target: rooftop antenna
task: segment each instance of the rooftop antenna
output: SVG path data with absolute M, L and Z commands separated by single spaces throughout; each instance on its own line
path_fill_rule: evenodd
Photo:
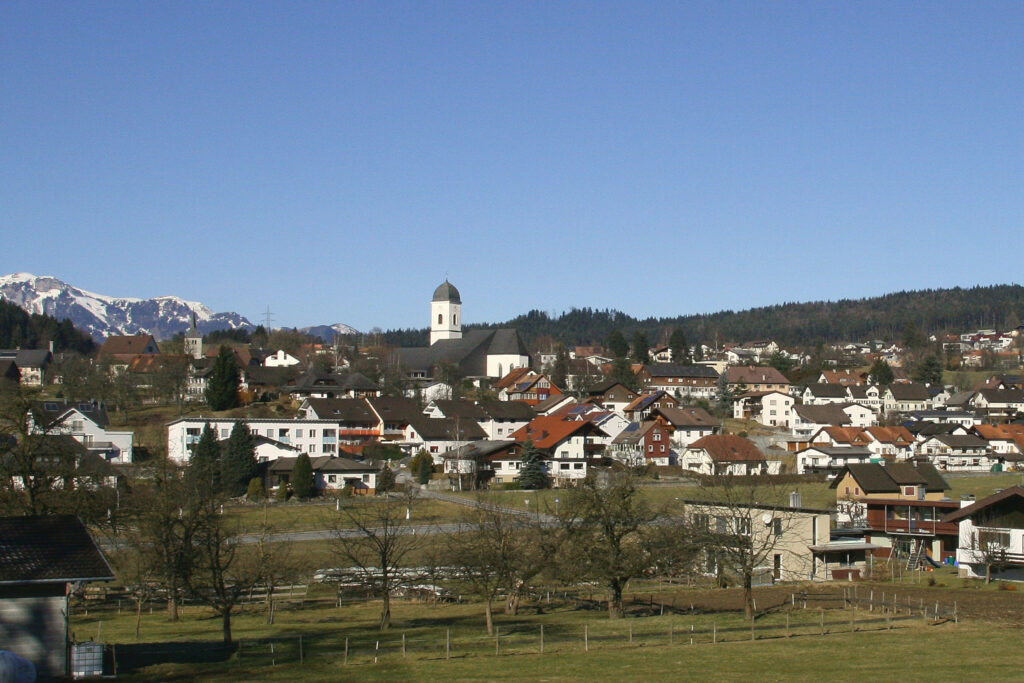
M 265 325 L 264 325 L 268 332 L 272 330 L 273 315 L 268 305 L 263 317 Z

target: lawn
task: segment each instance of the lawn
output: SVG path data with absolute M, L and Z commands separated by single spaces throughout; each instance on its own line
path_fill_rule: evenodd
M 891 676 L 894 662 L 899 662 L 900 677 L 918 680 L 956 677 L 970 661 L 972 675 L 995 679 L 1012 679 L 1019 670 L 1014 648 L 990 648 L 992 625 L 981 623 L 927 625 L 917 618 L 894 622 L 890 632 L 883 617 L 860 610 L 776 609 L 755 621 L 755 642 L 750 642 L 750 624 L 740 614 L 702 611 L 662 615 L 635 605 L 629 618 L 610 622 L 602 609 L 577 608 L 570 603 L 552 604 L 539 615 L 531 608 L 514 615 L 496 614 L 497 639 L 485 635 L 481 604 L 393 603 L 394 628 L 382 635 L 375 627 L 380 604 L 373 602 L 346 606 L 279 610 L 274 625 L 267 625 L 263 608 L 254 608 L 235 619 L 234 632 L 242 651 L 226 651 L 218 645 L 221 624 L 202 608 L 188 607 L 181 623 L 171 625 L 162 613 L 143 613 L 142 645 L 134 640 L 134 614 L 72 612 L 72 629 L 79 638 L 117 644 L 122 677 L 128 680 L 277 680 L 317 681 L 354 679 L 383 680 L 576 680 L 584 678 L 632 680 L 691 678 L 702 680 L 768 679 L 807 680 L 825 675 L 838 681 Z M 725 595 L 726 591 L 698 591 L 691 596 Z M 843 668 L 834 667 L 836 651 L 844 652 Z M 819 636 L 823 617 L 827 635 Z M 541 655 L 541 625 L 545 632 Z M 679 602 L 687 602 L 685 590 Z
M 269 502 L 265 505 L 236 505 L 225 508 L 225 514 L 237 520 L 246 528 L 257 529 L 266 522 L 274 532 L 331 529 L 338 525 L 347 526 L 346 516 L 336 510 L 339 501 L 327 500 L 314 503 L 287 503 Z M 423 525 L 448 522 L 456 520 L 465 507 L 449 502 L 425 498 L 416 499 L 410 511 L 410 524 Z M 376 499 L 341 499 L 340 506 L 372 506 L 381 502 Z

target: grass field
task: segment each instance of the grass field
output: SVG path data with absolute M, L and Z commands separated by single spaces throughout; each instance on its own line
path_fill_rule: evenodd
M 225 507 L 225 514 L 239 521 L 244 527 L 256 529 L 266 522 L 274 532 L 330 529 L 337 525 L 346 526 L 346 516 L 336 511 L 336 501 L 324 501 L 316 503 L 285 503 L 269 502 L 265 505 L 241 505 Z M 425 498 L 416 500 L 410 512 L 410 524 L 430 524 L 454 521 L 465 507 L 453 503 Z M 379 503 L 379 499 L 357 499 L 341 501 L 341 506 L 371 506 Z
M 629 618 L 610 622 L 602 609 L 578 609 L 570 604 L 552 605 L 539 615 L 529 608 L 517 616 L 496 614 L 497 639 L 485 635 L 481 604 L 426 604 L 395 602 L 393 628 L 383 635 L 375 629 L 379 607 L 377 603 L 278 611 L 275 625 L 267 626 L 263 610 L 255 608 L 235 619 L 235 637 L 242 642 L 240 652 L 219 647 L 220 623 L 201 608 L 189 607 L 182 622 L 171 625 L 161 613 L 143 615 L 141 645 L 134 640 L 133 613 L 73 614 L 72 627 L 77 636 L 117 644 L 122 677 L 128 680 L 277 680 L 316 681 L 339 680 L 579 680 L 667 680 L 671 679 L 726 680 L 755 677 L 770 680 L 808 680 L 826 675 L 833 681 L 892 676 L 898 662 L 900 677 L 915 680 L 957 678 L 965 662 L 971 662 L 971 675 L 999 680 L 1015 677 L 1018 667 L 1013 647 L 989 648 L 994 626 L 980 622 L 930 624 L 917 617 L 894 622 L 891 632 L 881 615 L 858 611 L 851 629 L 851 610 L 774 609 L 755 621 L 755 642 L 751 642 L 750 623 L 737 614 L 698 609 L 696 613 L 664 614 L 635 605 Z M 682 591 L 676 603 L 699 597 L 727 596 L 727 591 Z M 790 587 L 759 592 L 766 600 L 774 590 L 784 607 Z M 842 667 L 835 667 L 837 652 L 843 652 Z M 826 635 L 819 635 L 824 618 Z M 543 655 L 540 631 L 544 627 Z

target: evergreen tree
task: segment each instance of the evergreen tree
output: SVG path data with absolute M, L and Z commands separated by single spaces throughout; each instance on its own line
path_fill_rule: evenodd
M 314 477 L 310 460 L 309 455 L 305 453 L 301 453 L 297 458 L 292 470 L 291 484 L 294 495 L 300 499 L 306 499 L 312 497 L 314 490 Z
M 549 378 L 553 384 L 563 391 L 567 389 L 567 381 L 569 370 L 569 356 L 567 350 L 561 345 L 559 345 Z
M 938 385 L 942 385 L 942 376 L 943 370 L 942 365 L 938 358 L 933 355 L 929 355 L 916 367 L 912 377 L 915 382 L 919 382 L 927 384 Z
M 608 349 L 615 358 L 623 358 L 627 356 L 628 352 L 628 344 L 625 338 L 619 329 L 615 327 L 608 336 Z
M 396 479 L 394 471 L 393 471 L 386 464 L 377 476 L 376 487 L 376 494 L 387 494 L 394 490 L 396 485 Z
M 240 379 L 240 374 L 233 354 L 230 348 L 222 345 L 220 349 L 209 377 L 206 392 L 206 400 L 211 409 L 215 411 L 222 411 L 237 407 L 239 403 L 238 391 Z
M 541 452 L 536 449 L 531 440 L 527 440 L 522 447 L 520 458 L 522 462 L 518 481 L 522 489 L 540 489 L 549 488 L 550 480 L 544 464 Z
M 246 498 L 250 501 L 257 501 L 262 500 L 265 496 L 265 492 L 262 480 L 258 477 L 251 479 L 248 485 L 246 493 Z
M 624 358 L 617 358 L 613 364 L 608 378 L 622 384 L 634 392 L 637 388 L 637 378 L 628 359 Z
M 646 333 L 641 330 L 637 330 L 634 334 L 632 339 L 633 357 L 638 363 L 645 364 L 649 363 L 649 341 Z
M 247 424 L 240 421 L 235 424 L 226 443 L 221 462 L 221 479 L 225 494 L 233 497 L 243 495 L 246 491 L 249 483 L 257 474 L 257 465 L 255 451 L 255 440 Z
M 674 364 L 678 364 L 685 365 L 691 362 L 689 346 L 684 331 L 679 327 L 675 327 L 670 335 L 668 344 L 671 355 L 671 359 Z
M 868 378 L 871 383 L 878 385 L 890 385 L 894 380 L 894 374 L 890 365 L 882 358 L 877 358 L 871 365 Z
M 194 448 L 186 470 L 191 484 L 205 497 L 212 498 L 221 493 L 221 445 L 218 440 L 216 432 L 209 423 L 205 424 L 199 440 Z

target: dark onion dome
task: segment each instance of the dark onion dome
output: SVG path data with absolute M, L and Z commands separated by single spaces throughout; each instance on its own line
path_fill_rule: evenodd
M 434 293 L 432 301 L 447 301 L 461 304 L 461 298 L 458 290 L 446 280 L 442 284 L 437 287 Z

